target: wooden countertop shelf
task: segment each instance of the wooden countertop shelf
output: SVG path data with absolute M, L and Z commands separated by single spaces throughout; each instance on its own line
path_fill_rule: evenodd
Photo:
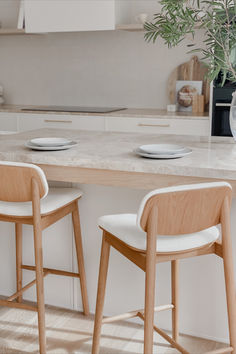
M 134 24 L 117 24 L 116 26 L 116 30 L 131 31 L 131 32 L 144 31 L 144 27 L 143 24 L 139 24 L 138 23 Z
M 25 29 L 8 28 L 0 28 L 0 35 L 22 35 L 26 34 Z
M 144 31 L 144 28 L 142 24 L 117 24 L 115 30 L 132 31 L 130 32 Z M 26 34 L 25 29 L 9 28 L 0 28 L 0 35 L 21 35 L 34 34 L 32 33 L 27 33 Z

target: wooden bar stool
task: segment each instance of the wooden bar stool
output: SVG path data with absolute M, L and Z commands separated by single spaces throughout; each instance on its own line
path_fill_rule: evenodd
M 41 354 L 46 353 L 45 319 L 44 292 L 43 278 L 49 274 L 61 275 L 80 278 L 83 307 L 85 316 L 89 314 L 89 309 L 87 293 L 80 225 L 78 206 L 78 199 L 83 195 L 80 190 L 73 188 L 52 188 L 48 189 L 48 184 L 45 176 L 42 170 L 35 165 L 23 163 L 4 162 L 0 162 L 0 221 L 15 222 L 16 238 L 16 262 L 17 292 L 5 300 L 0 300 L 0 306 L 14 307 L 36 311 L 38 312 L 39 345 Z M 76 273 L 47 268 L 43 268 L 42 231 L 71 212 L 72 216 L 79 272 Z M 28 224 L 33 225 L 34 238 L 35 266 L 27 265 L 22 264 L 22 224 Z M 37 306 L 31 306 L 22 302 L 22 293 L 36 283 L 37 293 Z M 36 279 L 22 287 L 22 269 L 33 270 L 36 274 Z
M 141 203 L 138 214 L 123 214 L 102 216 L 99 220 L 99 225 L 103 232 L 103 236 L 98 284 L 97 300 L 92 353 L 95 354 L 99 353 L 99 343 L 102 324 L 118 320 L 130 318 L 137 316 L 144 320 L 144 354 L 153 354 L 153 330 L 160 334 L 174 347 L 184 354 L 189 352 L 178 343 L 179 330 L 178 325 L 178 293 L 179 259 L 210 254 L 215 254 L 223 259 L 227 302 L 230 346 L 210 353 L 225 353 L 231 352 L 236 354 L 236 303 L 230 226 L 231 186 L 224 182 L 216 182 L 200 184 L 165 188 L 153 191 L 146 195 Z M 120 315 L 107 318 L 103 318 L 103 311 L 110 247 L 112 246 L 145 272 L 145 308 Z M 172 303 L 163 306 L 155 307 L 155 295 L 156 263 L 171 261 L 172 287 Z M 154 311 L 160 311 L 166 309 L 172 309 L 172 338 L 154 325 Z M 216 225 L 221 224 L 222 241 L 219 240 L 220 233 Z

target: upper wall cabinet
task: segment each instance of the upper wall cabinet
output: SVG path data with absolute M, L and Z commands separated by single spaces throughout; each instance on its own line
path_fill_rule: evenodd
M 27 33 L 59 32 L 88 31 L 107 30 L 111 30 L 115 29 L 115 0 L 35 0 L 25 0 L 24 4 L 25 10 L 25 29 Z

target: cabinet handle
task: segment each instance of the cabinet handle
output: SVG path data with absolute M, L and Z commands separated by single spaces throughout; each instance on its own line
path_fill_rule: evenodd
M 138 126 L 143 127 L 170 127 L 170 124 L 147 124 L 139 123 Z
M 72 123 L 71 119 L 70 121 L 68 120 L 55 120 L 45 119 L 44 122 L 47 123 L 51 123 L 51 122 L 55 123 L 53 122 L 58 123 Z
M 230 107 L 231 105 L 231 103 L 216 103 L 216 107 Z

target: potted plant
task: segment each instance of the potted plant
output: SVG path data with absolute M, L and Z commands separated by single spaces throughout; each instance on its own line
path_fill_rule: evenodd
M 205 38 L 200 48 L 195 48 L 194 42 L 188 45 L 191 52 L 198 52 L 202 53 L 202 59 L 208 67 L 208 77 L 212 82 L 217 78 L 221 85 L 223 86 L 226 80 L 236 83 L 236 0 L 161 0 L 160 3 L 162 7 L 160 13 L 155 14 L 153 20 L 145 23 L 145 40 L 155 42 L 160 36 L 169 48 L 177 46 L 187 35 L 191 35 L 194 41 L 195 32 L 199 29 L 203 29 Z M 230 115 L 230 124 L 233 137 L 236 141 L 236 91 L 234 91 Z

